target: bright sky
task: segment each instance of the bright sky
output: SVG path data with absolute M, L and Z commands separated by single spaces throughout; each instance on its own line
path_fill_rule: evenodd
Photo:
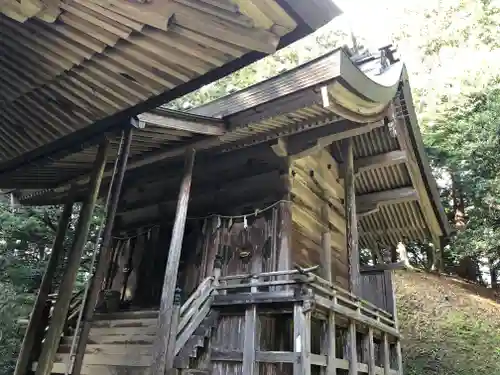
M 388 10 L 391 4 L 396 2 L 396 0 L 380 0 L 376 1 L 370 0 L 331 0 L 343 10 L 344 14 L 333 21 L 339 24 L 343 24 L 354 31 L 355 35 L 360 35 L 366 39 L 369 47 L 373 47 L 376 49 L 383 45 L 391 43 L 389 25 L 387 21 Z

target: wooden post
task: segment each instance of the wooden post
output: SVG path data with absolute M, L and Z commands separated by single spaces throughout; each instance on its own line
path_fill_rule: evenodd
M 337 375 L 336 358 L 336 333 L 335 316 L 335 312 L 330 310 L 328 313 L 327 327 L 328 331 L 327 333 L 328 337 L 328 341 L 327 346 L 328 349 L 327 353 L 328 353 L 326 373 L 328 375 Z
M 157 334 L 153 349 L 153 361 L 149 371 L 153 375 L 163 375 L 167 369 L 166 357 L 171 330 L 177 331 L 177 327 L 171 326 L 173 310 L 174 289 L 176 285 L 180 258 L 188 207 L 195 151 L 191 149 L 187 151 L 184 168 L 184 175 L 181 183 L 177 206 L 175 219 L 173 227 L 162 293 Z
M 300 303 L 296 303 L 294 306 L 293 327 L 294 325 L 294 352 L 300 356 L 300 359 L 295 361 L 293 373 L 295 375 L 311 375 L 311 365 L 310 361 L 311 347 L 310 331 L 311 327 L 311 311 L 304 311 L 304 306 Z
M 291 235 L 292 229 L 292 217 L 290 197 L 287 193 L 282 199 L 284 200 L 278 204 L 278 218 L 277 233 L 278 241 L 277 245 L 278 249 L 278 270 L 282 271 L 285 270 L 290 270 L 292 267 Z
M 388 334 L 384 332 L 383 335 L 383 359 L 384 371 L 384 375 L 390 375 L 390 347 L 388 338 Z
M 349 259 L 349 285 L 351 293 L 358 295 L 360 294 L 360 276 L 359 259 L 358 236 L 355 190 L 355 177 L 353 153 L 353 143 L 352 138 L 349 138 L 344 141 L 344 151 L 345 177 L 345 200 L 346 222 L 346 246 Z
M 101 247 L 95 273 L 90 282 L 89 293 L 85 302 L 81 330 L 78 339 L 75 360 L 73 367 L 72 375 L 80 375 L 84 355 L 95 307 L 104 278 L 111 259 L 111 254 L 113 250 L 112 244 L 112 231 L 115 218 L 128 159 L 129 155 L 132 138 L 132 128 L 129 128 L 124 131 L 123 138 L 123 146 L 119 155 L 115 178 L 113 182 L 113 186 L 110 186 L 111 192 L 109 206 L 106 213 L 105 226 L 103 232 Z
M 358 375 L 358 365 L 357 354 L 356 331 L 356 326 L 355 321 L 351 320 L 349 323 L 349 329 L 348 333 L 349 343 L 349 375 Z
M 366 346 L 365 351 L 366 349 L 366 358 L 368 369 L 368 375 L 375 375 L 375 352 L 374 343 L 373 328 L 369 326 L 368 331 L 368 332 L 365 339 Z
M 392 271 L 384 270 L 385 288 L 390 293 L 386 296 L 387 300 L 388 308 L 393 315 L 394 320 L 395 324 L 395 328 L 399 331 L 399 321 L 397 313 L 397 308 L 395 292 L 394 284 L 392 279 L 393 275 Z M 396 338 L 396 345 L 395 345 L 397 365 L 398 369 L 398 373 L 401 375 L 403 374 L 403 363 L 401 342 L 400 338 Z
M 170 335 L 167 348 L 166 359 L 166 366 L 169 371 L 173 366 L 174 361 L 175 357 L 175 350 L 177 335 L 177 329 L 179 321 L 180 310 L 181 306 L 181 290 L 178 286 L 175 291 L 172 314 L 171 322 L 171 326 L 176 328 L 171 330 L 170 331 Z
M 99 146 L 96 158 L 94 162 L 93 169 L 91 173 L 87 196 L 81 208 L 78 223 L 76 228 L 74 241 L 70 252 L 68 256 L 67 265 L 63 277 L 58 296 L 53 311 L 52 320 L 49 327 L 38 363 L 36 371 L 36 375 L 48 375 L 51 373 L 54 360 L 65 323 L 74 285 L 87 238 L 94 209 L 97 199 L 106 162 L 106 158 L 109 142 L 105 139 Z
M 333 282 L 332 275 L 332 257 L 331 240 L 331 236 L 329 228 L 329 216 L 328 214 L 329 206 L 325 204 L 322 208 L 322 214 L 323 220 L 326 226 L 326 230 L 322 234 L 321 240 L 322 244 L 322 256 L 321 260 L 322 264 L 322 277 L 328 281 Z
M 36 300 L 32 310 L 29 322 L 22 344 L 16 365 L 14 375 L 24 375 L 28 370 L 29 364 L 33 349 L 36 344 L 36 334 L 40 329 L 42 323 L 42 319 L 47 302 L 49 293 L 51 292 L 53 279 L 64 248 L 64 241 L 69 223 L 71 218 L 74 202 L 73 192 L 70 192 L 68 199 L 62 211 L 59 221 L 50 257 L 43 277 L 40 286 Z
M 243 359 L 242 370 L 242 374 L 251 375 L 257 375 L 258 368 L 256 365 L 256 347 L 257 343 L 256 340 L 257 334 L 257 312 L 256 305 L 252 305 L 246 309 L 245 316 L 244 336 Z

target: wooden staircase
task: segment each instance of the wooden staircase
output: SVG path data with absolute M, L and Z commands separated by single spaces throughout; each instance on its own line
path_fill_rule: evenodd
M 205 348 L 214 328 L 216 327 L 219 316 L 219 312 L 215 310 L 211 310 L 209 314 L 205 317 L 201 323 L 181 349 L 176 356 L 174 363 L 174 367 L 180 369 L 187 369 L 194 365 L 193 360 L 199 357 L 201 349 Z
M 128 375 L 145 374 L 152 362 L 153 344 L 156 337 L 158 320 L 158 310 L 150 311 L 127 311 L 114 313 L 96 314 L 90 331 L 83 360 L 81 374 L 96 375 L 114 375 L 124 373 Z M 203 375 L 203 371 L 190 367 L 207 344 L 213 329 L 217 325 L 219 313 L 211 308 L 212 296 L 214 292 L 213 278 L 207 278 L 179 309 L 179 324 L 176 338 L 175 359 L 175 366 L 183 369 L 182 374 L 194 374 Z M 52 372 L 59 374 L 69 373 L 71 344 L 73 336 L 66 336 L 61 339 Z M 32 367 L 36 370 L 36 361 Z

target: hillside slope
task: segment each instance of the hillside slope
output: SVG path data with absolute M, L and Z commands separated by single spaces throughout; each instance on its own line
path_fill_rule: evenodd
M 417 272 L 401 271 L 396 273 L 395 280 L 400 323 L 404 338 L 403 347 L 404 353 L 405 375 L 500 375 L 500 305 L 491 290 L 453 278 Z

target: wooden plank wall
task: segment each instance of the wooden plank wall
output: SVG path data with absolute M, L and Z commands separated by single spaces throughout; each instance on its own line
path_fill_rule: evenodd
M 293 231 L 292 236 L 293 262 L 304 267 L 317 265 L 321 263 L 322 245 L 322 234 L 326 231 L 331 232 L 332 270 L 333 279 L 344 288 L 348 289 L 348 263 L 345 240 L 345 212 L 342 202 L 344 195 L 343 180 L 339 179 L 339 165 L 325 149 L 320 152 L 294 161 L 291 167 L 291 183 Z
M 187 292 L 195 287 L 206 277 L 212 275 L 216 256 L 219 256 L 222 264 L 221 276 L 273 271 L 278 269 L 278 261 L 277 230 L 279 209 L 275 207 L 256 215 L 250 215 L 246 218 L 241 217 L 229 218 L 211 217 L 204 225 L 197 242 L 190 245 L 186 244 L 183 250 L 186 254 L 185 258 L 183 287 Z
M 390 313 L 394 314 L 394 294 L 392 280 L 392 271 L 385 271 L 383 270 L 379 271 L 361 272 L 361 297 L 378 307 Z

